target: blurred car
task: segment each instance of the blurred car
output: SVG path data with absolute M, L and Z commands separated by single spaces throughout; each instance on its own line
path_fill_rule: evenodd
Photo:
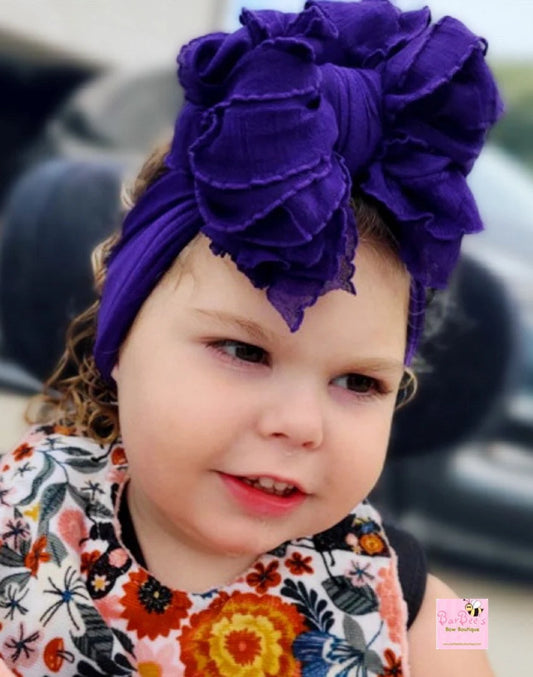
M 499 148 L 487 146 L 469 178 L 487 229 L 473 238 L 466 238 L 463 251 L 471 269 L 462 292 L 462 306 L 456 309 L 455 318 L 463 328 L 444 335 L 443 355 L 437 357 L 438 367 L 430 377 L 444 382 L 447 393 L 436 390 L 442 397 L 432 418 L 422 411 L 420 426 L 435 438 L 432 442 L 423 435 L 428 453 L 406 458 L 388 467 L 378 492 L 385 506 L 400 517 L 401 524 L 417 535 L 430 555 L 472 568 L 488 570 L 533 579 L 533 409 L 533 193 L 533 178 L 524 167 Z M 483 405 L 475 424 L 452 445 L 449 439 L 456 422 L 453 417 L 471 415 L 482 399 Z M 408 423 L 421 414 L 413 406 Z M 406 424 L 400 443 L 404 443 L 410 433 Z M 481 372 L 480 354 L 486 351 L 484 367 Z M 476 395 L 472 390 L 472 381 L 482 389 Z M 442 405 L 445 398 L 455 401 L 455 406 Z M 432 398 L 431 388 L 420 396 Z M 468 317 L 464 317 L 465 303 L 470 306 Z M 448 447 L 443 454 L 442 439 Z M 456 373 L 451 378 L 448 369 Z

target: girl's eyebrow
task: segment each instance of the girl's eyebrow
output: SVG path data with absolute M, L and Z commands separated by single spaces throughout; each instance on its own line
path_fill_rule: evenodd
M 375 358 L 371 357 L 369 358 L 362 358 L 357 360 L 358 369 L 368 370 L 372 372 L 403 372 L 405 368 L 404 362 L 401 360 L 389 358 L 377 357 Z
M 274 332 L 266 329 L 252 320 L 226 311 L 200 308 L 192 308 L 194 313 L 214 320 L 230 329 L 244 330 L 248 336 L 260 343 L 273 343 L 281 341 L 281 337 Z
M 226 311 L 212 309 L 196 308 L 192 309 L 195 314 L 212 319 L 223 325 L 229 329 L 243 330 L 254 340 L 262 344 L 271 344 L 282 341 L 282 338 L 276 333 L 266 329 L 252 320 Z M 382 357 L 370 357 L 366 358 L 358 358 L 354 360 L 358 369 L 369 370 L 377 372 L 394 372 L 399 371 L 403 372 L 404 364 L 402 360 Z

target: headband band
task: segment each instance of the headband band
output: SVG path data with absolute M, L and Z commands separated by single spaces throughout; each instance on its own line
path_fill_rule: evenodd
M 304 310 L 333 288 L 352 292 L 357 229 L 350 198 L 354 191 L 375 200 L 385 210 L 401 256 L 412 278 L 406 363 L 411 360 L 422 332 L 426 289 L 445 287 L 458 257 L 462 235 L 483 229 L 479 214 L 465 179 L 482 147 L 488 130 L 501 114 L 502 106 L 494 80 L 485 62 L 486 44 L 450 16 L 432 25 L 428 9 L 403 13 L 387 0 L 364 0 L 350 3 L 309 1 L 299 15 L 267 11 L 241 13 L 242 28 L 232 34 L 216 33 L 195 39 L 180 52 L 178 74 L 187 100 L 176 122 L 172 145 L 166 160 L 168 171 L 151 185 L 125 219 L 121 238 L 111 254 L 100 309 L 94 354 L 99 371 L 108 380 L 122 343 L 140 307 L 185 245 L 200 231 L 210 239 L 214 254 L 228 254 L 255 287 L 265 289 L 268 298 L 294 332 L 302 322 Z

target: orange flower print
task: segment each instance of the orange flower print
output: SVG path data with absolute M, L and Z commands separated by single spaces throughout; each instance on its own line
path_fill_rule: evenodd
M 305 573 L 313 573 L 313 569 L 310 563 L 312 561 L 312 557 L 310 556 L 303 557 L 300 553 L 296 551 L 291 557 L 285 560 L 285 564 L 293 575 L 301 575 Z
M 35 541 L 30 550 L 25 557 L 24 564 L 30 571 L 32 576 L 36 577 L 41 562 L 48 562 L 51 558 L 50 554 L 46 553 L 45 550 L 47 542 L 46 536 L 42 535 L 37 541 Z
M 81 565 L 80 569 L 81 573 L 89 573 L 95 563 L 101 555 L 101 551 L 96 550 L 95 551 L 82 553 L 81 558 Z
M 401 661 L 401 657 L 397 658 L 395 654 L 391 649 L 385 649 L 384 656 L 388 665 L 384 667 L 383 672 L 377 677 L 403 677 L 402 665 Z
M 127 460 L 125 452 L 122 447 L 115 447 L 111 453 L 111 460 L 112 464 L 116 466 L 119 465 L 123 465 L 127 464 Z
M 255 570 L 247 575 L 246 581 L 250 586 L 255 588 L 258 593 L 264 593 L 271 587 L 275 587 L 281 583 L 281 576 L 277 571 L 279 564 L 277 561 L 272 561 L 267 567 L 261 562 L 256 563 L 254 567 Z
M 361 549 L 365 554 L 372 555 L 378 555 L 386 552 L 387 550 L 386 545 L 381 536 L 375 533 L 370 533 L 368 534 L 364 534 L 358 537 L 358 542 Z
M 181 622 L 187 615 L 187 610 L 192 604 L 185 593 L 174 591 L 163 585 L 145 571 L 129 573 L 129 580 L 123 587 L 125 594 L 120 600 L 123 607 L 121 617 L 127 620 L 127 630 L 136 632 L 139 639 L 146 636 L 153 640 L 160 635 L 167 636 L 172 629 L 179 628 Z
M 222 592 L 206 610 L 193 615 L 190 620 L 190 626 L 184 626 L 180 637 L 181 659 L 185 667 L 184 677 L 196 677 L 203 674 L 212 677 L 271 677 L 279 675 L 286 677 L 296 677 L 301 674 L 300 663 L 294 657 L 291 649 L 294 639 L 307 629 L 303 618 L 294 607 L 271 595 L 258 596 L 252 593 L 242 593 L 237 591 L 230 596 Z
M 33 447 L 26 443 L 23 443 L 18 447 L 14 450 L 13 455 L 16 462 L 19 462 L 32 456 L 33 452 Z
M 381 580 L 377 583 L 377 589 L 378 595 L 381 600 L 380 608 L 380 612 L 387 625 L 391 641 L 396 642 L 400 642 L 402 633 L 404 615 L 400 599 L 400 595 L 398 594 L 396 581 L 392 567 L 385 567 L 379 570 L 378 575 Z

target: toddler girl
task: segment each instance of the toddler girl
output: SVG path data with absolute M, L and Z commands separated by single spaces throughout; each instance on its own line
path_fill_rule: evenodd
M 100 249 L 95 273 L 101 299 L 72 326 L 64 358 L 49 382 L 39 422 L 2 466 L 0 597 L 3 613 L 0 653 L 15 675 L 271 676 L 328 675 L 491 675 L 483 653 L 473 651 L 435 652 L 435 598 L 455 596 L 443 583 L 426 574 L 420 549 L 406 535 L 385 526 L 367 499 L 384 463 L 393 411 L 412 391 L 411 362 L 421 335 L 427 290 L 444 287 L 456 261 L 462 235 L 482 228 L 465 178 L 500 110 L 499 96 L 484 60 L 485 44 L 451 17 L 432 26 L 428 10 L 402 13 L 386 0 L 346 3 L 308 1 L 302 13 L 242 12 L 243 28 L 231 35 L 213 34 L 192 41 L 179 55 L 179 76 L 187 102 L 178 117 L 171 146 L 144 166 L 121 234 Z

